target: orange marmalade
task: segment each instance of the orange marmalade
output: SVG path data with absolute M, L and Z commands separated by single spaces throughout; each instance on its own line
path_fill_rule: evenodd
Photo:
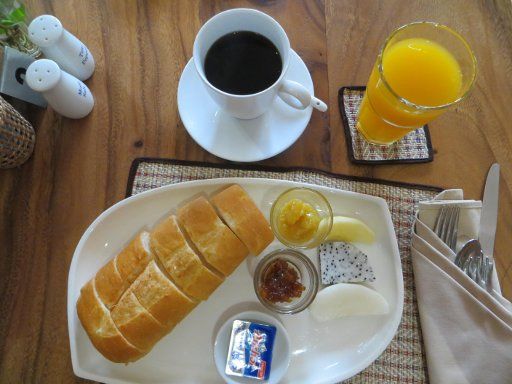
M 290 302 L 295 298 L 299 298 L 302 294 L 305 288 L 300 282 L 300 278 L 299 274 L 295 268 L 285 260 L 281 259 L 277 259 L 270 264 L 267 268 L 260 289 L 260 296 L 273 303 L 284 302 Z
M 277 225 L 279 233 L 287 240 L 292 243 L 305 243 L 313 238 L 317 231 L 320 221 L 320 216 L 314 207 L 298 198 L 294 198 L 285 204 L 280 211 Z

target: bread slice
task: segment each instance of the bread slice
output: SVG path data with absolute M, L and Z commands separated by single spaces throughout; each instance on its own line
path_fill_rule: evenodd
M 232 273 L 240 263 L 244 260 L 248 253 L 246 246 L 236 236 L 222 221 L 218 216 L 210 203 L 204 197 L 200 197 L 187 204 L 178 211 L 178 221 L 183 227 L 193 243 L 209 264 L 226 276 Z
M 133 345 L 123 336 L 115 325 L 108 310 L 99 299 L 95 287 L 94 278 L 82 287 L 80 296 L 76 304 L 78 317 L 93 344 L 100 353 L 106 358 L 113 362 L 124 363 L 132 362 L 137 360 L 148 352 L 138 348 Z
M 169 329 L 166 328 L 153 317 L 140 303 L 130 288 L 123 295 L 117 304 L 113 308 L 111 312 L 112 319 L 125 338 L 132 344 L 142 350 L 149 350 L 164 336 L 168 333 Z
M 223 278 L 206 267 L 195 252 L 191 248 L 188 244 L 177 223 L 175 216 L 170 216 L 160 223 L 150 234 L 150 243 L 151 249 L 174 282 L 188 295 L 199 300 L 206 300 L 215 289 L 223 282 Z
M 149 246 L 149 232 L 143 231 L 135 237 L 116 257 L 116 267 L 123 280 L 129 285 L 140 275 L 152 258 Z
M 132 285 L 131 290 L 143 307 L 168 330 L 170 330 L 183 319 L 194 309 L 198 302 L 189 298 L 185 295 L 167 278 L 154 261 L 151 261 L 143 272 Z
M 95 281 L 95 286 L 99 297 L 108 309 L 111 309 L 117 302 L 129 285 L 123 279 L 119 273 L 116 266 L 115 258 L 113 258 L 98 271 L 94 279 Z
M 274 236 L 269 224 L 254 202 L 241 186 L 235 184 L 215 195 L 211 200 L 212 204 L 216 207 L 220 216 L 230 228 L 247 247 L 252 254 L 258 255 L 273 241 Z

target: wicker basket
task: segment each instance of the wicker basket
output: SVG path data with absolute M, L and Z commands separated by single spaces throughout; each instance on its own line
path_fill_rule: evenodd
M 33 128 L 29 122 L 24 118 L 6 101 L 0 96 L 0 168 L 10 168 L 18 166 L 25 162 L 32 154 L 35 142 L 35 133 Z

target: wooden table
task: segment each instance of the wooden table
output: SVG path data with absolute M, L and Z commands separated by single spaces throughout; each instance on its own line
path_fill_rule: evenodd
M 314 113 L 308 129 L 292 148 L 263 163 L 278 166 L 300 165 L 347 174 L 465 189 L 465 197 L 480 199 L 487 169 L 495 161 L 501 163 L 500 211 L 495 251 L 497 266 L 505 296 L 512 299 L 512 238 L 509 233 L 512 226 L 512 111 L 510 104 L 512 89 L 512 7 L 509 1 L 471 1 L 467 0 L 437 1 L 378 0 L 338 1 L 154 1 L 68 1 L 30 0 L 27 5 L 32 15 L 54 13 L 68 29 L 88 45 L 96 58 L 96 72 L 87 83 L 95 97 L 96 105 L 90 117 L 75 121 L 63 118 L 51 112 L 29 108 L 28 116 L 37 130 L 37 145 L 31 160 L 19 169 L 0 172 L 0 383 L 38 382 L 67 383 L 77 381 L 72 372 L 67 329 L 66 304 L 67 275 L 73 251 L 83 232 L 98 214 L 124 197 L 129 167 L 133 158 L 145 156 L 224 162 L 202 150 L 185 131 L 179 117 L 176 102 L 176 90 L 181 71 L 191 56 L 195 34 L 202 24 L 217 12 L 234 7 L 257 8 L 275 17 L 287 31 L 293 47 L 305 61 L 312 74 L 317 95 L 331 105 L 328 114 Z M 431 124 L 435 160 L 428 165 L 357 166 L 349 162 L 337 104 L 337 91 L 341 85 L 364 85 L 384 38 L 395 28 L 414 20 L 432 20 L 452 26 L 466 37 L 475 51 L 479 64 L 478 81 L 469 99 Z

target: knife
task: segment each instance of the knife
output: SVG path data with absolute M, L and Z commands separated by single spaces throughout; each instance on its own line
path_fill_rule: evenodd
M 493 252 L 497 223 L 498 207 L 499 185 L 499 177 L 500 165 L 496 163 L 490 167 L 486 180 L 482 204 L 479 233 L 479 241 L 484 255 L 493 258 Z

